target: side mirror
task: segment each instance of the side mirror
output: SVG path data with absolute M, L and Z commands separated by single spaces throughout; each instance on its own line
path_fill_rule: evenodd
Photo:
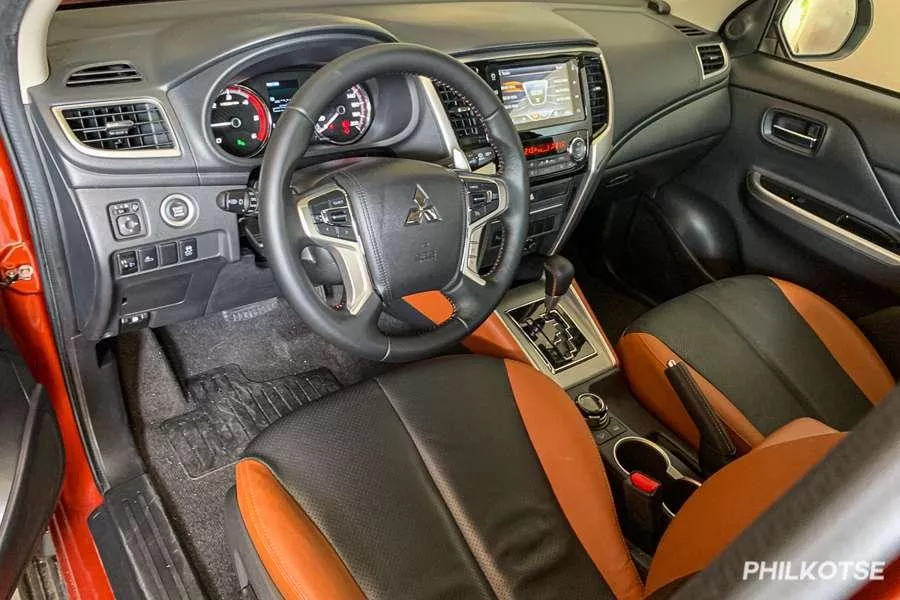
M 872 26 L 874 11 L 873 0 L 789 0 L 785 4 L 778 21 L 778 31 L 783 47 L 791 57 L 797 59 L 836 60 L 844 57 L 853 52 L 865 38 Z

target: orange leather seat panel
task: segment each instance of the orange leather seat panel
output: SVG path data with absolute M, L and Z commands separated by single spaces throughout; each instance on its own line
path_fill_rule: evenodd
M 278 481 L 268 467 L 254 460 L 244 459 L 236 465 L 236 489 L 238 506 L 248 534 L 264 567 L 278 590 L 288 600 L 366 600 L 364 595 L 335 551 L 315 525 Z
M 873 346 L 855 324 L 835 306 L 812 292 L 789 282 L 773 278 L 772 280 L 809 325 L 845 371 L 873 404 L 883 399 L 895 386 L 893 377 Z
M 647 409 L 695 448 L 699 446 L 699 433 L 683 404 L 666 377 L 665 372 L 669 361 L 683 362 L 669 347 L 653 336 L 645 333 L 628 333 L 622 337 L 617 347 L 626 376 L 633 392 Z M 763 441 L 764 437 L 736 407 L 716 387 L 685 363 L 694 379 L 722 420 L 739 450 L 745 452 Z
M 688 500 L 665 532 L 652 562 L 644 594 L 648 596 L 670 583 L 698 572 L 704 568 L 758 517 L 780 498 L 834 447 L 845 437 L 845 433 L 824 433 L 760 446 L 722 469 L 704 483 Z M 781 433 L 782 439 L 792 437 Z
M 545 375 L 525 364 L 508 360 L 506 364 L 513 393 L 527 432 L 559 503 L 573 530 L 618 599 L 640 598 L 642 587 L 619 526 L 615 507 L 606 474 L 596 444 L 575 404 L 563 390 Z

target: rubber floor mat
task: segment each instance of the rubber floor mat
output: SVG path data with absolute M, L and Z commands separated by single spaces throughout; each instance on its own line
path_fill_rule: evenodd
M 195 409 L 159 424 L 189 478 L 195 479 L 235 462 L 252 439 L 275 420 L 303 405 L 337 390 L 342 386 L 328 369 L 322 368 L 269 381 L 253 381 L 248 379 L 237 365 L 227 365 L 189 378 L 186 385 L 188 400 Z

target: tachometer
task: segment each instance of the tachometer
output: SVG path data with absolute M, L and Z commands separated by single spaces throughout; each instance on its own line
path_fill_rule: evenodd
M 355 85 L 339 97 L 317 120 L 315 127 L 315 133 L 318 138 L 331 143 L 340 145 L 351 144 L 361 139 L 370 126 L 372 121 L 371 99 L 362 85 Z
M 210 115 L 210 126 L 214 140 L 224 151 L 234 156 L 245 158 L 255 156 L 263 149 L 271 132 L 272 121 L 264 100 L 255 92 L 249 88 L 241 85 L 232 85 L 224 90 L 212 103 Z

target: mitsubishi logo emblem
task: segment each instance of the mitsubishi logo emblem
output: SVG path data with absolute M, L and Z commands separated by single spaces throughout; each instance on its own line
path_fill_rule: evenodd
M 420 225 L 424 223 L 430 223 L 443 220 L 435 207 L 429 201 L 429 197 L 425 191 L 417 184 L 413 200 L 415 205 L 410 209 L 405 222 L 405 226 Z

